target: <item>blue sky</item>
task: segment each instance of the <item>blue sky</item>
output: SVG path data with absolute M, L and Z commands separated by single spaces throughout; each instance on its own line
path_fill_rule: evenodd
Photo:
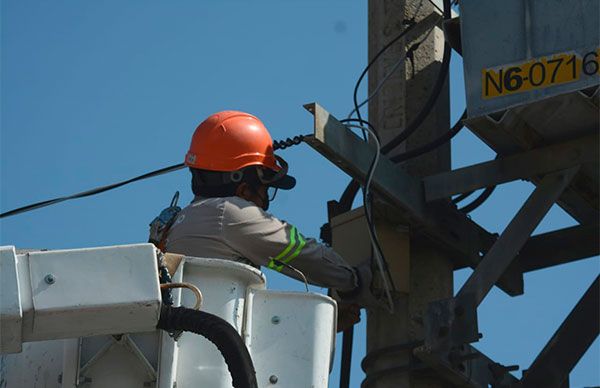
M 254 113 L 263 120 L 276 140 L 313 130 L 311 117 L 301 105 L 315 100 L 340 118 L 352 109 L 352 89 L 367 59 L 367 0 L 339 1 L 159 1 L 3 0 L 1 10 L 1 60 L 0 209 L 4 211 L 26 204 L 114 182 L 182 161 L 194 129 L 208 114 L 225 109 L 238 109 Z M 88 199 L 76 200 L 0 221 L 0 244 L 28 248 L 70 248 L 144 242 L 147 238 L 147 224 L 170 200 L 175 190 L 180 190 L 183 204 L 191 199 L 187 170 L 135 184 Z M 525 275 L 525 295 L 512 299 L 495 288 L 479 308 L 480 331 L 485 334 L 478 347 L 499 362 L 527 368 L 599 271 L 597 257 Z M 318 236 L 319 227 L 326 219 L 326 201 L 338 197 L 349 178 L 305 144 L 281 152 L 300 183 L 293 192 L 280 192 L 270 211 L 298 226 L 305 235 Z M 490 231 L 501 232 L 533 188 L 523 181 L 500 186 L 486 204 L 471 214 L 474 219 Z M 493 158 L 493 152 L 465 130 L 453 142 L 453 167 L 458 167 Z M 573 387 L 599 385 L 598 367 L 600 360 L 597 340 L 571 375 Z M 455 120 L 465 107 L 460 60 L 452 62 L 451 81 L 452 116 Z M 555 206 L 535 233 L 573 225 L 572 219 Z M 358 386 L 363 375 L 359 365 L 364 352 L 364 323 L 359 324 L 355 347 L 352 386 Z M 302 290 L 302 285 L 268 272 L 271 288 Z M 455 287 L 459 287 L 469 274 L 467 269 L 455 273 Z M 330 384 L 337 387 L 338 360 Z

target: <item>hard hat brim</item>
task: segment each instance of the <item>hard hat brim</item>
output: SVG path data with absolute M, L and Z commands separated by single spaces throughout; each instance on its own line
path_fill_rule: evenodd
M 296 183 L 296 179 L 292 176 L 288 175 L 286 175 L 282 177 L 282 178 L 268 184 L 268 186 L 284 190 L 289 190 L 295 187 Z

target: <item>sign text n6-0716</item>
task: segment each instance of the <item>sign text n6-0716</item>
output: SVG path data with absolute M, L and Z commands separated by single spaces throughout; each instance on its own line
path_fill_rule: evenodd
M 590 77 L 600 74 L 599 60 L 600 49 L 595 49 L 581 54 L 573 52 L 563 53 L 533 59 L 522 63 L 499 66 L 482 70 L 482 98 L 487 99 L 537 89 L 578 81 L 583 77 Z

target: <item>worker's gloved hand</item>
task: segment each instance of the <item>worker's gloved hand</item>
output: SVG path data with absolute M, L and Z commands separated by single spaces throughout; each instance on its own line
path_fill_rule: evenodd
M 354 268 L 357 276 L 357 287 L 353 290 L 347 292 L 335 291 L 332 293 L 334 298 L 338 301 L 344 303 L 353 303 L 365 308 L 382 307 L 384 304 L 373 295 L 371 291 L 372 279 L 373 275 L 371 269 L 371 260 L 369 259 Z

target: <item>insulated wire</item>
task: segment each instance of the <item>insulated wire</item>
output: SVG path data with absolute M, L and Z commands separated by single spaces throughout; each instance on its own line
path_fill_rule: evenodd
M 463 121 L 466 117 L 466 110 L 463 114 L 451 129 L 446 133 L 429 143 L 391 158 L 392 161 L 397 162 L 405 161 L 431 151 L 442 145 L 453 138 L 464 126 Z M 359 181 L 353 179 L 347 186 L 340 198 L 339 203 L 345 208 L 351 208 L 354 199 L 360 187 Z M 469 193 L 464 193 L 453 200 L 454 203 L 458 203 L 474 192 Z M 345 123 L 350 122 L 357 122 L 359 119 L 344 119 L 339 122 Z
M 384 85 L 395 72 L 404 62 L 409 52 L 415 51 L 421 43 L 427 38 L 434 29 L 435 25 L 433 25 L 428 31 L 424 38 L 419 41 L 411 46 L 408 51 L 405 52 L 392 68 L 385 76 L 380 82 L 372 93 L 363 101 L 357 106 L 348 114 L 347 119 L 350 119 L 356 111 L 357 112 L 363 106 L 369 102 L 372 98 L 378 94 Z
M 458 210 L 466 214 L 471 212 L 476 209 L 484 203 L 491 195 L 494 191 L 496 187 L 497 186 L 491 186 L 486 188 L 485 189 L 476 199 L 475 199 L 470 203 L 459 209 Z
M 353 100 L 354 106 L 358 119 L 362 120 L 360 109 L 358 105 L 358 99 L 357 95 L 360 84 L 370 68 L 385 51 L 393 44 L 400 39 L 414 28 L 416 24 L 414 18 L 408 20 L 409 25 L 398 35 L 384 46 L 371 60 L 365 68 L 359 77 L 355 85 L 353 96 Z
M 363 190 L 363 196 L 366 219 L 369 227 L 369 233 L 372 244 L 374 248 L 376 263 L 380 272 L 389 306 L 388 306 L 390 313 L 394 313 L 394 305 L 391 293 L 391 289 L 393 285 L 390 272 L 384 259 L 383 252 L 379 243 L 374 226 L 369 198 L 370 198 L 370 185 L 371 185 L 375 170 L 380 158 L 380 141 L 375 131 L 370 128 L 373 126 L 365 126 L 354 124 L 345 124 L 347 127 L 358 128 L 368 132 L 375 143 L 376 147 L 375 155 L 369 167 Z
M 467 198 L 475 192 L 475 190 L 473 190 L 463 193 L 452 199 L 452 203 L 456 204 L 462 201 Z
M 433 108 L 439 96 L 447 78 L 450 63 L 451 53 L 451 46 L 445 41 L 444 53 L 441 68 L 433 88 L 432 92 L 429 96 L 424 106 L 410 124 L 401 132 L 386 144 L 382 147 L 382 153 L 387 154 L 405 140 L 418 129 Z
M 458 210 L 466 214 L 471 212 L 481 206 L 491 195 L 495 191 L 496 185 L 492 186 L 486 187 L 482 193 L 470 203 L 459 209 Z M 494 160 L 498 160 L 501 155 L 497 154 Z M 468 196 L 467 194 L 464 195 Z
M 452 128 L 448 131 L 437 138 L 428 143 L 424 145 L 394 156 L 389 159 L 393 162 L 399 163 L 407 160 L 424 154 L 428 152 L 432 151 L 451 140 L 455 136 L 457 135 L 464 126 L 463 121 L 467 115 L 466 109 L 461 116 Z
M 2 213 L 0 213 L 0 219 L 41 208 L 53 205 L 62 202 L 74 199 L 82 198 L 99 194 L 138 181 L 161 175 L 182 169 L 185 167 L 184 163 L 178 164 L 156 170 L 127 180 L 104 186 L 92 189 L 72 195 L 43 201 L 28 205 Z M 275 150 L 288 148 L 301 143 L 307 135 L 300 135 L 280 141 L 273 141 L 273 149 Z
M 416 43 L 411 46 L 401 57 L 392 68 L 385 76 L 380 82 L 372 93 L 363 101 L 348 114 L 347 118 L 350 119 L 353 115 L 359 109 L 371 100 L 375 96 L 378 94 L 384 85 L 400 66 L 406 60 L 408 53 L 414 51 L 430 34 L 434 29 L 435 25 L 433 25 L 428 31 L 426 35 L 423 39 Z
M 384 146 L 382 150 L 382 154 L 386 154 L 392 149 L 396 147 L 393 143 L 398 142 L 398 144 L 405 140 L 409 136 L 420 126 L 430 112 L 440 93 L 446 79 L 449 69 L 451 53 L 451 48 L 448 42 L 444 41 L 444 51 L 442 65 L 432 92 L 429 97 L 426 103 L 421 110 L 405 130 L 398 135 L 389 143 Z M 358 119 L 362 121 L 357 101 L 357 91 L 360 83 L 369 69 L 382 53 L 389 48 L 392 44 L 403 36 L 415 26 L 414 18 L 409 21 L 411 24 L 400 34 L 381 49 L 374 57 L 363 71 L 355 86 L 353 98 Z M 345 208 L 350 209 L 352 205 L 353 199 L 358 191 L 359 185 L 356 180 L 352 180 L 347 186 L 340 198 L 339 203 Z M 444 0 L 444 19 L 449 19 L 451 15 L 451 6 L 448 0 Z
M 52 205 L 69 200 L 87 197 L 102 193 L 134 182 L 169 173 L 184 168 L 185 164 L 181 163 L 153 171 L 127 180 L 89 190 L 68 196 L 57 198 L 36 203 L 8 211 L 0 214 L 0 219 L 3 218 Z

